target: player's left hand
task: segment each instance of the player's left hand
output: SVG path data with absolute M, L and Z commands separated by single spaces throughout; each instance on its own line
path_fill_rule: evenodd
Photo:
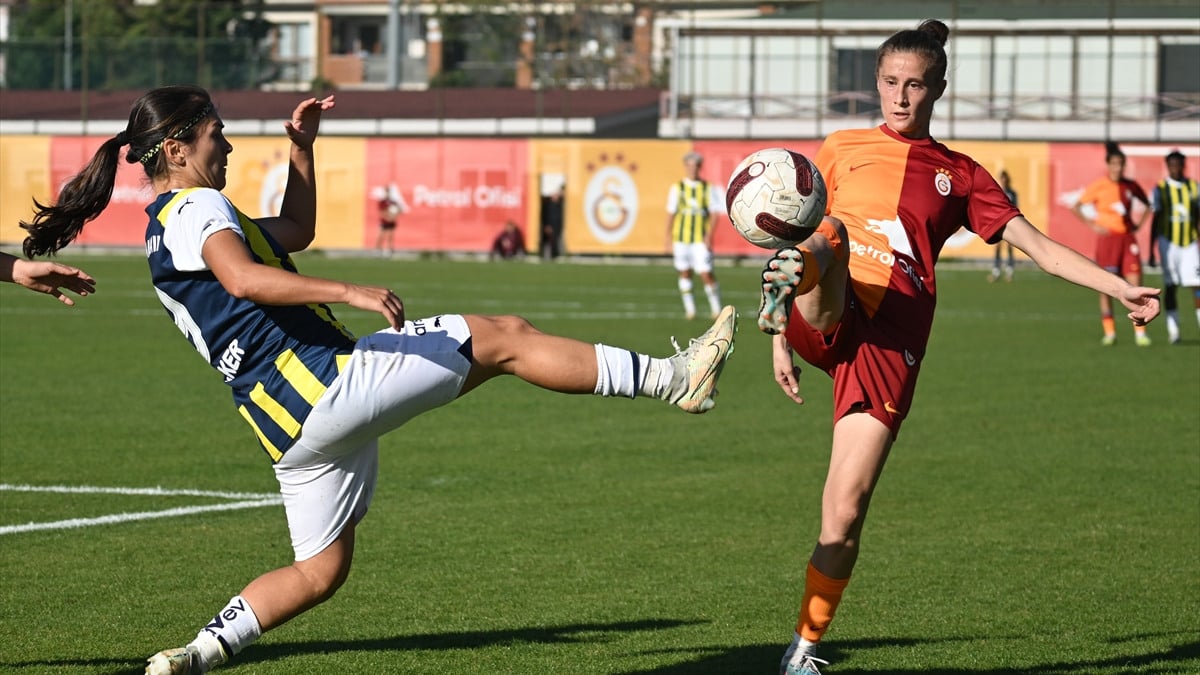
M 1160 310 L 1159 289 L 1136 286 L 1128 286 L 1122 290 L 1119 299 L 1130 311 L 1127 316 L 1136 325 L 1145 325 L 1158 316 Z
M 285 130 L 291 141 L 302 148 L 311 148 L 316 138 L 322 113 L 335 106 L 334 96 L 330 95 L 322 99 L 310 98 L 300 102 L 291 115 L 291 119 L 284 123 Z
M 804 400 L 799 394 L 799 377 L 802 370 L 795 363 L 792 350 L 783 334 L 772 337 L 773 353 L 773 368 L 775 380 L 785 395 L 798 404 L 803 404 Z

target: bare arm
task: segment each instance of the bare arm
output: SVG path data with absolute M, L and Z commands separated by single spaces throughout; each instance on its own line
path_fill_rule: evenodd
M 1022 251 L 1037 263 L 1044 271 L 1076 284 L 1116 298 L 1130 310 L 1127 318 L 1140 325 L 1145 324 L 1157 316 L 1160 310 L 1158 289 L 1131 285 L 1122 278 L 1104 270 L 1090 260 L 1071 249 L 1045 236 L 1022 216 L 1017 216 L 1008 222 L 1002 238 Z
M 95 291 L 95 280 L 85 272 L 73 267 L 54 262 L 25 260 L 0 251 L 0 281 L 11 282 L 37 292 L 49 294 L 68 306 L 74 306 L 74 300 L 64 294 L 61 289 L 69 290 L 81 296 L 86 296 Z
M 301 102 L 293 112 L 290 120 L 284 123 L 285 130 L 292 142 L 289 157 L 289 171 L 279 216 L 259 219 L 258 224 L 268 231 L 289 253 L 303 250 L 314 240 L 316 224 L 316 197 L 315 168 L 313 148 L 322 112 L 335 106 L 333 95 L 322 99 L 310 98 Z
M 204 244 L 202 254 L 206 263 L 229 295 L 263 305 L 291 305 L 345 303 L 357 308 L 382 314 L 393 328 L 399 329 L 404 324 L 404 310 L 402 301 L 387 288 L 366 286 L 302 275 L 256 262 L 242 239 L 231 230 L 222 230 L 209 237 Z
M 780 334 L 772 337 L 772 354 L 774 377 L 784 394 L 798 404 L 803 404 L 804 400 L 799 393 L 799 378 L 801 371 L 800 367 L 795 364 L 792 348 L 788 343 L 785 335 Z

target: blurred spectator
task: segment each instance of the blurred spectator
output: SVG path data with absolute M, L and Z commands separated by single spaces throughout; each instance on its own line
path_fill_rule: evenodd
M 394 249 L 394 234 L 399 215 L 408 212 L 408 207 L 396 185 L 392 184 L 385 186 L 378 186 L 371 191 L 378 210 L 379 227 L 375 247 L 382 255 L 390 257 Z
M 541 231 L 540 236 L 540 254 L 547 259 L 554 259 L 560 255 L 564 216 L 564 186 L 560 186 L 552 193 L 541 198 L 540 220 Z
M 524 237 L 516 223 L 510 220 L 506 222 L 503 229 L 496 237 L 489 255 L 489 260 L 494 260 L 497 256 L 503 259 L 511 259 L 517 257 L 523 257 L 526 253 Z

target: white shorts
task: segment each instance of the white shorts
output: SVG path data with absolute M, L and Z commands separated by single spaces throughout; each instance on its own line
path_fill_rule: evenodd
M 453 401 L 459 394 L 471 366 L 470 331 L 462 315 L 443 315 L 406 322 L 401 332 L 389 328 L 359 339 L 345 367 L 317 402 L 305 422 L 298 439 L 274 468 L 279 482 L 296 560 L 307 560 L 327 548 L 348 525 L 364 518 L 372 498 L 378 469 L 378 438 L 419 414 Z
M 706 273 L 712 270 L 713 255 L 711 249 L 703 243 L 691 243 L 673 242 L 673 259 L 675 269 L 680 272 L 690 270 L 700 273 Z
M 1173 286 L 1192 287 L 1200 287 L 1200 239 L 1187 246 L 1177 246 L 1161 235 L 1157 241 L 1160 254 L 1164 284 Z

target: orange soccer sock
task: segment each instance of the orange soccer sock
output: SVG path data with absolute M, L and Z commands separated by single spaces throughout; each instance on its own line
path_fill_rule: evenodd
M 806 249 L 799 250 L 803 260 L 803 265 L 800 279 L 795 290 L 795 295 L 804 295 L 816 287 L 820 280 L 821 276 L 821 271 L 817 257 L 814 253 Z
M 805 589 L 796 631 L 802 638 L 814 643 L 819 642 L 831 622 L 850 578 L 833 579 L 818 571 L 810 562 L 807 567 Z
M 1106 336 L 1115 335 L 1115 323 L 1112 315 L 1102 316 L 1102 327 Z
M 820 281 L 822 274 L 820 263 L 816 255 L 806 247 L 798 247 L 804 262 L 801 278 L 794 293 L 801 295 L 807 293 L 817 286 Z M 847 249 L 842 239 L 835 228 L 823 220 L 815 231 L 825 237 L 831 245 L 835 259 L 840 260 L 846 259 L 848 255 Z

